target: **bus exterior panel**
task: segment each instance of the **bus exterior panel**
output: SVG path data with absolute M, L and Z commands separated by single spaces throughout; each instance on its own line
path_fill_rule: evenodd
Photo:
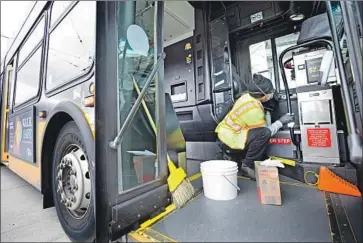
M 61 225 L 72 241 L 87 241 L 94 238 L 94 218 L 92 184 L 93 170 L 95 161 L 94 156 L 94 102 L 95 87 L 94 66 L 96 2 L 50 2 L 36 4 L 7 55 L 5 60 L 12 60 L 3 66 L 13 70 L 12 76 L 8 71 L 4 80 L 2 98 L 1 117 L 2 161 L 7 160 L 4 143 L 9 145 L 9 158 L 6 165 L 14 172 L 43 193 L 43 208 L 55 206 Z M 65 190 L 59 189 L 62 184 Z M 88 12 L 85 16 L 83 11 Z

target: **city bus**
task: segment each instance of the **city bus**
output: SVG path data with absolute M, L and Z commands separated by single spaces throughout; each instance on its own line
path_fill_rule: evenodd
M 1 69 L 1 162 L 40 191 L 43 196 L 43 208 L 55 207 L 61 225 L 72 242 L 141 241 L 310 241 L 357 242 L 362 240 L 362 198 L 317 190 L 320 169 L 323 165 L 351 185 L 363 191 L 362 174 L 362 3 L 353 1 L 327 2 L 316 1 L 244 2 L 222 1 L 142 1 L 38 1 L 7 53 Z M 209 200 L 203 195 L 203 177 L 200 170 L 201 163 L 210 160 L 228 160 L 239 162 L 244 154 L 220 144 L 214 131 L 230 110 L 237 99 L 245 92 L 255 73 L 271 80 L 275 90 L 274 98 L 264 105 L 266 124 L 274 122 L 285 113 L 295 113 L 295 124 L 281 128 L 270 140 L 266 155 L 287 159 L 295 165 L 279 169 L 282 200 L 282 206 L 263 205 L 259 202 L 255 182 L 238 175 L 240 191 L 235 199 L 224 202 Z M 197 193 L 184 207 L 176 209 L 167 185 L 168 172 L 167 161 L 168 155 L 177 167 L 183 168 Z M 150 116 L 156 123 L 156 134 L 150 122 Z

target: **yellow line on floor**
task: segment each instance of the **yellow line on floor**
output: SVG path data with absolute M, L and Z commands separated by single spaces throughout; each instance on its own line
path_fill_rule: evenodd
M 137 242 L 157 242 L 159 241 L 141 231 L 133 231 L 129 233 L 128 236 Z
M 166 207 L 165 211 L 159 214 L 153 218 L 148 220 L 141 224 L 139 229 L 138 230 L 144 229 L 150 226 L 167 215 L 168 214 L 172 212 L 176 209 L 176 206 L 173 204 L 172 204 L 167 207 Z
M 149 230 L 154 233 L 160 236 L 166 240 L 166 242 L 179 242 L 177 241 L 176 240 L 169 237 L 165 235 L 158 231 L 151 228 L 146 229 Z
M 334 234 L 332 231 L 331 223 L 330 222 L 329 211 L 327 201 L 327 195 L 325 191 L 324 193 L 324 197 L 323 199 L 325 204 L 326 210 L 327 215 L 328 219 L 330 234 L 331 242 L 334 242 L 333 236 Z

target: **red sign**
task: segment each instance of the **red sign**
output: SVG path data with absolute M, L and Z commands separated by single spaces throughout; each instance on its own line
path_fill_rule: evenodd
M 269 143 L 272 144 L 286 145 L 290 145 L 291 143 L 291 139 L 289 138 L 271 138 Z
M 331 134 L 330 129 L 326 128 L 312 128 L 307 130 L 308 146 L 311 147 L 331 147 Z

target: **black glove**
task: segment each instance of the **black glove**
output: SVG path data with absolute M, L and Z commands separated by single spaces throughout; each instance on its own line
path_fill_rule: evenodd
M 287 124 L 294 121 L 295 120 L 294 118 L 294 114 L 286 113 L 288 114 L 286 114 L 279 119 L 279 120 L 283 125 L 286 124 Z

